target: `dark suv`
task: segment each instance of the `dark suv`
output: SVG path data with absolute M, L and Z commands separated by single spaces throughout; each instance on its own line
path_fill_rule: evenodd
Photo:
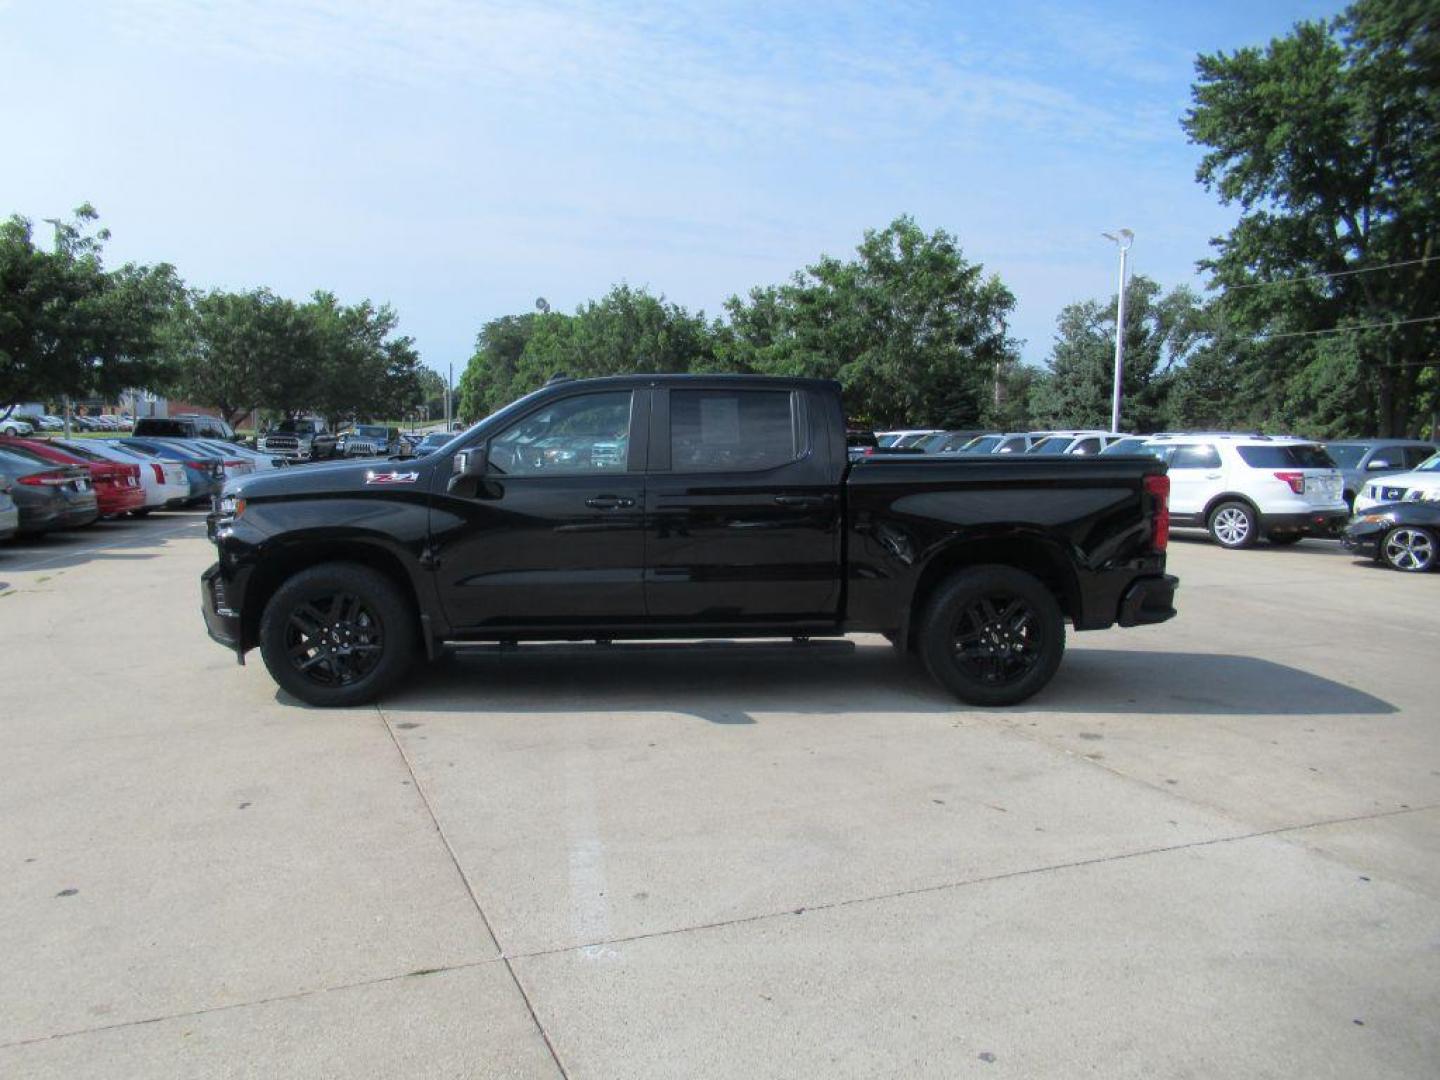
M 212 438 L 234 443 L 239 441 L 233 429 L 225 421 L 215 417 L 195 414 L 184 414 L 166 418 L 138 418 L 132 433 L 134 437 L 159 438 Z

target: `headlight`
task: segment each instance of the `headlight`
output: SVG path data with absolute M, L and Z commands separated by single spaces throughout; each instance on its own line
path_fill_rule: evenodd
M 233 494 L 226 494 L 221 497 L 219 504 L 219 514 L 235 519 L 242 515 L 246 506 L 246 501 L 243 497 Z
M 1390 514 L 1365 514 L 1358 518 L 1358 523 L 1371 524 L 1380 524 L 1389 523 L 1394 517 Z

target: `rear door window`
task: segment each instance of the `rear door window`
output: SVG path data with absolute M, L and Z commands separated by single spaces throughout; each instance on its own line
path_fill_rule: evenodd
M 1430 446 L 1408 446 L 1403 448 L 1403 464 L 1406 469 L 1413 469 L 1435 454 L 1435 448 Z M 1389 459 L 1397 467 L 1401 465 L 1402 459 L 1397 457 Z
M 1169 462 L 1171 469 L 1215 469 L 1221 467 L 1221 460 L 1217 449 L 1210 445 L 1179 445 L 1173 447 Z
M 717 390 L 672 390 L 669 396 L 671 470 L 678 471 L 761 470 L 787 464 L 801 456 L 802 449 L 793 396 L 789 391 Z

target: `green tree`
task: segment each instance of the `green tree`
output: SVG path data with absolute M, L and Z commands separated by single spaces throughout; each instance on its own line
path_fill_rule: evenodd
M 1419 373 L 1440 354 L 1440 322 L 1413 322 L 1440 314 L 1440 266 L 1425 261 L 1440 254 L 1440 14 L 1431 0 L 1360 0 L 1331 22 L 1305 22 L 1267 46 L 1198 57 L 1194 101 L 1182 124 L 1192 141 L 1207 148 L 1196 176 L 1203 184 L 1243 212 L 1234 230 L 1214 241 L 1216 255 L 1204 263 L 1222 289 L 1229 320 L 1284 346 L 1253 355 L 1265 376 L 1256 380 L 1293 409 L 1292 417 L 1327 427 L 1400 435 L 1415 428 L 1435 402 Z M 1333 378 L 1354 395 L 1348 408 L 1324 388 Z
M 173 349 L 178 358 L 177 391 L 186 400 L 219 409 L 228 421 L 234 424 L 259 407 L 282 411 L 303 407 L 312 392 L 318 348 L 316 328 L 297 304 L 263 288 L 235 293 L 216 290 L 195 295 L 178 312 L 171 330 Z
M 1153 431 L 1165 426 L 1166 399 L 1179 367 L 1188 360 L 1202 339 L 1205 327 L 1201 306 L 1191 290 L 1181 287 L 1163 295 L 1157 282 L 1138 274 L 1126 285 L 1126 314 L 1121 426 L 1126 431 Z M 1107 302 L 1091 300 L 1068 305 L 1057 319 L 1057 335 L 1047 362 L 1048 374 L 1031 388 L 1030 403 L 1033 422 L 1042 427 L 1109 429 L 1111 417 L 1114 368 L 1116 301 L 1113 297 Z
M 347 418 L 366 419 L 404 418 L 423 401 L 420 359 L 412 338 L 397 334 L 398 316 L 389 305 L 374 306 L 368 299 L 353 305 L 342 305 L 333 294 L 320 290 L 299 311 L 313 333 L 314 350 L 310 362 L 310 381 L 303 398 L 291 399 L 286 407 L 293 411 L 303 408 L 319 413 L 334 425 Z
M 0 225 L 0 409 L 22 400 L 54 400 L 66 395 L 115 397 L 130 388 L 160 388 L 171 378 L 166 327 L 172 310 L 183 296 L 183 286 L 171 265 L 150 267 L 128 264 L 108 272 L 103 265 L 103 245 L 110 235 L 105 229 L 91 231 L 99 215 L 86 203 L 67 221 L 53 220 L 54 244 L 48 251 L 36 246 L 30 221 L 15 215 Z
M 717 358 L 732 369 L 838 378 L 846 390 L 857 420 L 880 426 L 920 422 L 955 427 L 976 423 L 996 409 L 997 387 L 1013 377 L 1019 362 L 1006 324 L 1015 299 L 998 277 L 965 260 L 955 238 L 941 229 L 927 234 L 905 215 L 881 230 L 867 230 L 850 262 L 826 256 L 779 287 L 757 289 L 726 302 L 731 325 Z
M 522 355 L 539 319 L 565 319 L 558 315 L 539 316 L 528 314 L 501 316 L 486 323 L 477 336 L 475 349 L 459 381 L 459 414 L 466 422 L 473 422 L 491 413 L 519 395 L 514 391 L 514 383 Z

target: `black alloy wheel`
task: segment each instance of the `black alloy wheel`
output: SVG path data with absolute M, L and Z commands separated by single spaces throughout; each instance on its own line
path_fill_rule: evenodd
M 384 649 L 384 624 L 359 595 L 349 592 L 337 591 L 329 595 L 318 595 L 289 610 L 285 631 L 287 656 L 297 672 L 321 686 L 348 686 L 366 677 L 379 661 Z
M 392 580 L 367 566 L 349 563 L 331 563 L 309 568 L 285 581 L 267 604 L 261 620 L 260 643 L 263 660 L 275 681 L 300 700 L 319 706 L 362 705 L 383 693 L 407 672 L 416 655 L 417 621 L 409 601 Z
M 1026 572 L 1003 566 L 981 566 L 958 573 L 940 586 L 927 607 L 920 630 L 920 651 L 931 674 L 963 701 L 981 705 L 1011 705 L 1029 698 L 1051 680 L 1064 653 L 1064 619 L 1058 603 L 1045 584 Z

